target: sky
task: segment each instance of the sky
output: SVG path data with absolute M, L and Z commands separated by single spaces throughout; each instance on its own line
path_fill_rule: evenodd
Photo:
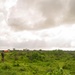
M 33 49 L 51 49 L 63 49 L 68 50 L 66 49 L 73 50 L 75 49 L 75 0 L 0 0 L 0 49 L 14 49 L 12 48 L 21 49 L 26 49 L 24 48 Z

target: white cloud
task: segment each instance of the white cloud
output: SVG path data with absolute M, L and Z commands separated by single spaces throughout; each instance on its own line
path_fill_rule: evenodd
M 23 48 L 38 49 L 42 48 L 43 49 L 60 48 L 64 49 L 73 48 L 75 47 L 75 12 L 74 6 L 75 2 L 74 0 L 0 0 L 0 49 L 9 48 Z
M 34 29 L 34 30 L 39 29 L 47 28 L 48 27 L 52 27 L 50 26 L 55 25 L 57 19 L 57 22 L 60 18 L 62 13 L 61 14 L 62 10 L 62 5 L 60 1 L 58 0 L 58 2 L 54 0 L 48 1 L 50 0 L 45 1 L 41 1 L 43 0 L 39 1 L 36 0 L 32 2 L 30 0 L 26 1 L 28 0 L 18 0 L 17 5 L 16 3 L 16 7 L 15 5 L 11 10 L 11 11 L 8 21 L 9 26 L 10 26 L 16 30 Z M 59 14 L 59 18 L 58 16 Z
M 7 11 L 16 4 L 17 0 L 5 0 L 4 7 L 5 7 Z
M 74 27 L 75 25 L 69 27 L 62 26 L 58 27 L 60 26 L 54 28 L 48 29 L 37 31 L 27 31 L 13 32 L 14 31 L 10 32 L 12 33 L 6 34 L 7 38 L 2 38 L 3 41 L 7 42 L 7 49 L 8 47 L 8 46 L 12 48 L 14 47 L 17 48 L 24 48 L 37 49 L 41 49 L 39 48 L 46 49 L 50 49 L 55 47 L 56 48 L 63 48 L 61 49 L 66 48 L 71 48 L 75 46 L 73 41 L 75 41 L 74 37 L 75 39 L 75 33 L 74 35 L 75 31 L 75 28 Z M 5 37 L 5 35 L 1 35 L 4 37 Z M 4 42 L 3 44 L 5 44 Z
M 48 28 L 53 27 L 64 24 L 69 24 L 70 26 L 70 23 L 74 24 L 74 20 L 75 16 L 74 11 L 74 7 L 75 1 L 73 0 L 74 1 L 70 0 L 45 0 L 47 1 L 43 0 L 31 0 L 33 1 L 29 0 L 19 0 L 17 1 L 15 6 L 11 8 L 11 10 L 8 20 L 8 25 L 13 28 L 13 29 L 18 31 L 21 30 L 35 30 L 44 29 Z

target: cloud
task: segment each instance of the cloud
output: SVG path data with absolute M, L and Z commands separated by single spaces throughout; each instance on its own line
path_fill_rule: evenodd
M 6 49 L 10 48 L 10 49 L 14 48 L 21 49 L 25 48 L 32 49 L 47 49 L 58 48 L 56 49 L 61 48 L 59 49 L 63 48 L 61 49 L 66 48 L 74 48 L 75 47 L 74 43 L 75 45 L 74 40 L 75 42 L 75 25 L 68 27 L 63 26 L 59 26 L 54 28 L 47 29 L 38 31 L 24 31 L 14 32 L 11 30 L 6 28 L 9 28 L 6 26 L 4 30 L 3 28 L 4 28 L 2 24 L 2 30 L 0 28 L 0 36 L 1 34 L 0 39 L 0 49 L 3 49 L 8 48 Z
M 29 41 L 25 41 L 18 43 L 17 42 L 13 44 L 15 48 L 24 49 L 22 48 L 26 49 L 24 48 L 35 49 L 45 49 L 46 47 L 46 42 L 42 40 L 41 41 L 39 40 L 27 40 Z
M 26 30 L 36 30 L 49 28 L 58 26 L 64 24 L 71 25 L 69 24 L 74 24 L 75 18 L 75 8 L 74 10 L 75 1 L 73 0 L 45 0 L 47 1 L 43 0 L 13 0 L 15 1 L 11 0 L 10 1 L 8 0 L 3 0 L 3 2 L 2 0 L 0 4 L 1 8 L 0 9 L 2 13 L 1 14 L 1 18 L 2 16 L 2 14 L 3 14 L 6 19 L 6 20 L 8 24 L 13 30 L 17 31 L 21 30 L 19 31 Z M 11 3 L 10 4 L 10 5 L 7 4 Z
M 0 0 L 0 10 L 4 8 L 4 4 L 5 0 Z
M 63 21 L 68 24 L 75 24 L 75 0 L 70 0 L 67 13 L 66 16 L 65 16 Z
M 0 0 L 0 48 L 20 48 L 28 48 L 33 49 L 31 48 L 41 49 L 39 48 L 46 49 L 50 49 L 55 47 L 58 48 L 68 48 L 75 47 L 75 8 L 74 10 L 75 1 L 73 0 Z
M 69 1 L 67 0 L 68 1 L 56 0 L 45 0 L 47 1 L 43 0 L 18 0 L 15 6 L 10 9 L 11 10 L 8 20 L 8 25 L 14 29 L 15 30 L 32 30 L 45 29 L 51 27 L 57 26 L 60 25 L 64 16 L 65 15 L 63 15 L 66 8 L 66 6 L 65 8 L 67 2 Z
M 12 8 L 8 21 L 9 26 L 10 26 L 15 29 L 18 30 L 30 29 L 34 29 L 34 26 L 36 30 L 38 28 L 40 23 L 42 24 L 44 20 L 45 21 L 46 18 L 44 17 L 43 16 L 41 12 L 37 10 L 39 9 L 35 6 L 37 5 L 30 6 L 30 4 L 29 6 L 27 2 L 26 4 L 26 2 L 22 0 L 23 1 L 19 2 L 23 4 L 16 3 L 18 4 L 16 6 Z M 20 1 L 21 0 L 19 0 L 19 1 Z M 13 13 L 13 11 L 14 11 L 14 12 Z M 11 16 L 11 14 L 12 14 L 12 15 Z

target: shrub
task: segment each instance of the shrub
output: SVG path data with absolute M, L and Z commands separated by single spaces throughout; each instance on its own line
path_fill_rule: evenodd
M 4 66 L 3 64 L 1 68 L 5 70 L 10 69 L 11 69 L 11 66 L 7 64 L 4 64 Z

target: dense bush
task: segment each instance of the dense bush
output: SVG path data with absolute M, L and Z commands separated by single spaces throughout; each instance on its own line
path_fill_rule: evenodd
M 9 75 L 7 74 L 12 75 L 75 75 L 75 62 L 74 58 L 75 56 L 75 52 L 73 51 L 74 52 L 70 51 L 55 50 L 53 51 L 45 51 L 41 50 L 37 51 L 36 50 L 32 51 L 27 50 L 25 51 L 26 50 L 21 51 L 17 50 L 13 50 L 15 51 L 12 51 L 5 53 L 5 60 L 3 63 L 0 59 L 0 74 L 3 75 Z

